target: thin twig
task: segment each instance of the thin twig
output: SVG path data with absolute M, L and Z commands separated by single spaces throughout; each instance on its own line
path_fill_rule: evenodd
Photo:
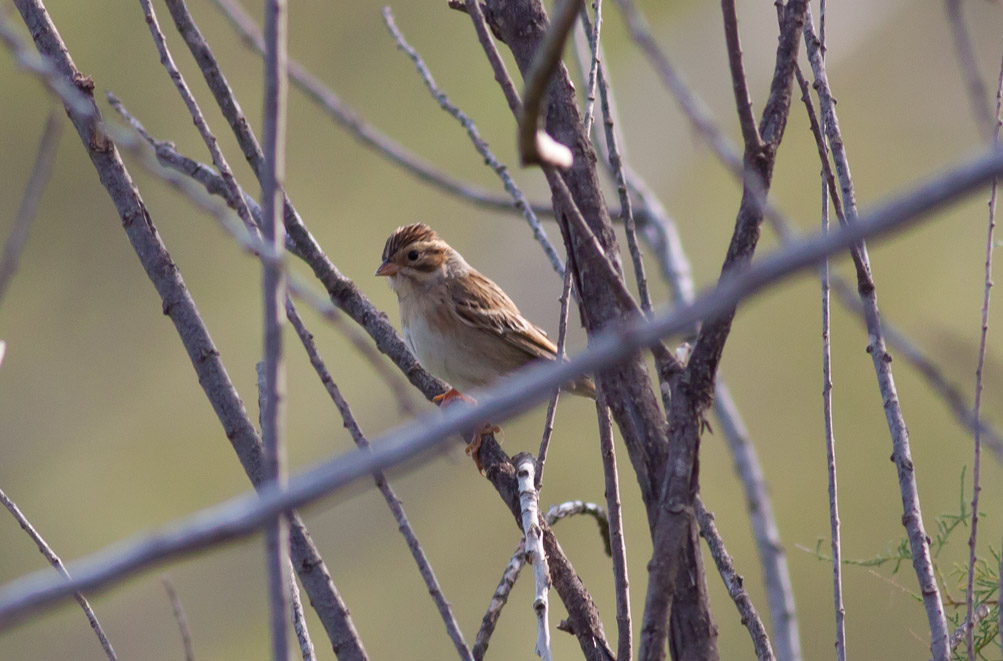
M 164 587 L 172 606 L 172 610 L 181 636 L 186 661 L 194 661 L 195 657 L 191 634 L 186 616 L 181 602 L 169 577 L 166 574 L 161 577 L 161 581 Z
M 638 245 L 633 211 L 628 192 L 627 183 L 621 147 L 610 107 L 610 95 L 604 71 L 600 70 L 598 74 L 601 103 L 604 118 L 605 140 L 608 151 L 608 160 L 614 174 L 621 207 L 622 218 L 624 223 L 629 252 L 632 260 L 641 308 L 644 313 L 650 314 L 652 306 L 642 256 Z M 599 49 L 598 27 L 593 36 L 594 41 L 593 50 Z M 597 12 L 596 25 L 602 20 Z
M 739 121 L 745 145 L 754 145 L 757 150 L 761 146 L 762 142 L 753 112 L 751 99 L 745 74 L 738 25 L 737 13 L 734 0 L 722 0 L 721 4 L 733 89 Z
M 980 420 L 983 385 L 983 372 L 989 326 L 989 312 L 992 283 L 992 260 L 994 244 L 995 216 L 997 197 L 998 178 L 993 177 L 988 206 L 988 224 L 984 271 L 984 292 L 981 315 L 980 341 L 976 373 L 973 414 L 977 422 Z M 974 579 L 976 558 L 979 500 L 980 491 L 981 437 L 977 427 L 974 439 L 973 482 L 971 525 L 969 541 L 969 557 L 966 596 L 966 641 L 969 660 L 975 658 L 972 632 L 974 628 Z M 998 147 L 1001 124 L 1001 108 L 1003 108 L 1003 64 L 1002 62 L 996 95 L 996 112 L 993 130 L 992 143 L 993 148 Z M 1003 629 L 999 634 L 1003 640 Z
M 441 91 L 435 82 L 431 73 L 418 52 L 408 44 L 397 27 L 389 7 L 384 7 L 382 13 L 385 24 L 401 50 L 412 60 L 427 89 L 445 111 L 456 119 L 464 128 L 478 153 L 483 157 L 484 161 L 498 176 L 532 230 L 534 237 L 543 249 L 555 271 L 560 275 L 564 275 L 565 267 L 553 244 L 551 243 L 531 206 L 503 164 L 499 162 L 479 133 L 474 122 Z
M 316 651 L 308 627 L 299 587 L 295 578 L 295 571 L 290 559 L 288 567 L 290 590 L 290 599 L 293 629 L 297 639 L 303 661 L 316 661 Z
M 540 113 L 549 83 L 560 62 L 564 45 L 577 18 L 583 0 L 563 0 L 551 23 L 546 35 L 540 43 L 534 60 L 524 77 L 525 82 L 522 109 L 518 116 L 518 144 L 522 165 L 539 164 L 565 169 L 570 168 L 573 159 L 571 151 L 568 147 L 557 142 L 543 130 L 538 128 Z
M 391 511 L 401 533 L 405 539 L 428 590 L 446 626 L 447 632 L 462 659 L 469 660 L 471 656 L 449 603 L 446 599 L 425 553 L 403 509 L 402 504 L 381 470 L 373 473 L 375 483 Z M 369 447 L 369 442 L 364 435 L 349 405 L 343 396 L 318 352 L 311 333 L 307 330 L 291 301 L 286 299 L 286 315 L 297 334 L 317 374 L 339 412 L 345 426 L 358 448 L 365 449 Z
M 525 410 L 551 393 L 553 388 L 584 373 L 598 372 L 620 361 L 628 360 L 638 349 L 687 328 L 695 319 L 710 318 L 795 272 L 816 267 L 822 258 L 845 250 L 860 241 L 916 224 L 921 218 L 930 218 L 948 203 L 981 187 L 988 180 L 1003 173 L 1003 154 L 990 153 L 941 174 L 899 196 L 854 223 L 824 236 L 817 236 L 758 260 L 738 278 L 728 279 L 690 305 L 677 306 L 647 319 L 636 318 L 597 335 L 589 348 L 565 362 L 534 365 L 482 394 L 477 407 L 454 407 L 440 415 L 424 417 L 408 427 L 391 430 L 374 441 L 371 447 L 329 460 L 292 478 L 284 491 L 268 485 L 255 494 L 245 494 L 205 511 L 197 513 L 158 532 L 96 553 L 73 564 L 75 578 L 68 581 L 37 573 L 20 578 L 0 590 L 0 626 L 7 625 L 13 618 L 79 590 L 102 586 L 160 560 L 254 532 L 279 512 L 289 510 L 333 492 L 359 478 L 408 460 L 442 443 L 452 435 L 481 426 L 485 418 L 500 421 Z
M 870 343 L 868 347 L 881 393 L 887 422 L 893 446 L 892 459 L 896 466 L 903 507 L 903 521 L 910 543 L 914 567 L 927 614 L 931 651 L 937 661 L 949 658 L 947 625 L 939 590 L 933 570 L 928 538 L 923 524 L 920 501 L 910 447 L 909 435 L 898 398 L 894 379 L 881 325 L 875 289 L 866 248 L 862 241 L 851 252 L 857 267 L 858 289 L 864 307 Z M 823 128 L 828 139 L 841 189 L 843 208 L 849 227 L 856 223 L 857 213 L 853 183 L 821 52 L 819 40 L 815 35 L 809 7 L 803 30 L 807 53 L 813 72 L 823 118 Z
M 57 571 L 62 579 L 70 580 L 70 576 L 62 561 L 12 500 L 0 488 L 0 501 L 35 544 L 42 555 Z M 99 621 L 88 601 L 80 591 L 74 591 L 72 594 L 82 609 L 103 650 L 110 661 L 117 661 L 117 656 Z
M 823 410 L 827 464 L 830 529 L 833 576 L 833 598 L 834 602 L 836 638 L 835 647 L 837 661 L 845 661 L 845 613 L 842 596 L 840 527 L 838 508 L 837 477 L 832 407 L 831 349 L 830 334 L 830 300 L 829 259 L 821 263 L 822 324 Z M 822 178 L 821 211 L 822 232 L 828 232 L 829 224 L 828 206 L 830 186 L 823 173 Z M 808 98 L 806 88 L 802 84 L 803 98 Z
M 546 553 L 542 541 L 542 531 L 539 524 L 538 493 L 534 487 L 534 477 L 536 462 L 532 455 L 524 454 L 513 459 L 518 480 L 519 495 L 522 511 L 522 525 L 524 533 L 527 560 L 534 566 L 535 592 L 533 607 L 537 620 L 537 629 L 536 654 L 544 661 L 551 661 L 550 633 L 548 616 L 549 604 L 550 576 Z
M 730 596 L 739 610 L 742 622 L 748 630 L 753 642 L 757 658 L 761 661 L 774 660 L 775 658 L 770 641 L 762 621 L 752 602 L 744 588 L 742 578 L 735 569 L 732 557 L 727 551 L 714 522 L 714 515 L 706 510 L 702 501 L 698 496 L 694 501 L 694 510 L 700 529 L 700 534 L 706 541 L 719 573 Z
M 0 257 L 0 305 L 15 272 L 22 252 L 26 243 L 30 226 L 35 217 L 42 194 L 50 178 L 62 130 L 62 113 L 54 109 L 48 116 L 39 144 L 34 163 L 19 206 L 14 219 L 13 225 Z
M 970 34 L 963 15 L 961 0 L 945 0 L 945 4 L 959 65 L 964 78 L 973 119 L 981 136 L 991 137 L 994 132 L 995 119 L 991 113 L 986 87 L 979 70 Z
M 991 610 L 987 604 L 983 603 L 976 608 L 972 618 L 973 625 L 969 626 L 967 619 L 957 628 L 951 633 L 950 640 L 950 648 L 952 655 L 965 639 L 971 629 L 976 626 L 990 614 Z
M 586 104 L 584 113 L 583 124 L 585 134 L 590 135 L 594 117 L 594 109 L 596 97 L 596 88 L 599 65 L 599 48 L 602 22 L 602 0 L 593 0 L 592 4 L 595 18 L 593 23 L 589 40 L 592 45 L 590 63 L 588 70 L 586 93 Z M 584 4 L 581 9 L 583 28 L 587 30 L 588 18 L 587 8 Z
M 618 478 L 613 436 L 612 421 L 601 384 L 597 384 L 596 405 L 600 442 L 600 449 L 602 458 L 614 577 L 618 641 L 617 646 L 617 661 L 630 661 L 632 653 L 632 628 L 629 595 L 629 583 Z
M 542 487 L 542 482 L 549 445 L 554 428 L 554 421 L 560 393 L 560 388 L 554 390 L 548 405 L 542 438 L 538 453 L 538 457 L 534 485 L 538 492 Z M 563 361 L 566 355 L 565 350 L 568 321 L 569 302 L 572 286 L 572 274 L 569 268 L 565 273 L 562 293 L 560 299 L 560 311 L 556 361 Z
M 550 506 L 546 514 L 546 519 L 549 525 L 553 526 L 559 521 L 572 516 L 584 514 L 593 518 L 596 522 L 603 544 L 604 551 L 608 557 L 612 557 L 612 553 L 609 528 L 609 519 L 605 510 L 596 503 L 578 500 L 573 500 Z
M 526 552 L 525 543 L 525 538 L 519 540 L 519 543 L 504 570 L 498 585 L 490 601 L 477 634 L 472 652 L 475 661 L 482 661 L 488 649 L 490 638 L 494 631 L 503 609 L 524 565 Z

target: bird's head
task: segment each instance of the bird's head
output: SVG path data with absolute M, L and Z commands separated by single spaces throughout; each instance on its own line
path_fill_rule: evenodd
M 397 228 L 387 239 L 382 256 L 382 262 L 374 275 L 388 277 L 391 287 L 396 290 L 405 285 L 415 286 L 429 283 L 445 275 L 450 264 L 461 263 L 465 264 L 460 256 L 427 225 L 421 222 Z

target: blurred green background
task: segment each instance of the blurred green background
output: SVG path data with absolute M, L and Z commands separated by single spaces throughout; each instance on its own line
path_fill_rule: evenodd
M 53 174 L 0 317 L 7 354 L 0 371 L 0 484 L 66 561 L 245 491 L 249 486 L 102 188 L 72 129 L 67 123 Z M 385 283 L 372 277 L 387 233 L 404 222 L 428 221 L 476 267 L 503 285 L 530 318 L 556 334 L 560 283 L 519 216 L 485 211 L 429 188 L 365 149 L 295 90 L 290 99 L 287 191 L 333 262 L 397 323 L 396 301 Z M 975 154 L 980 145 L 941 2 L 850 0 L 829 7 L 829 71 L 862 211 L 917 179 Z M 721 366 L 760 453 L 793 577 L 805 658 L 827 658 L 833 650 L 831 567 L 808 551 L 829 531 L 822 429 L 819 288 L 815 277 L 802 275 L 742 305 Z M 378 3 L 292 3 L 289 50 L 371 123 L 459 178 L 503 191 L 454 120 L 440 111 L 382 25 Z M 182 659 L 180 640 L 159 575 L 169 574 L 186 609 L 200 659 L 259 659 L 269 655 L 262 537 L 256 536 L 139 575 L 89 597 L 122 659 Z M 632 44 L 614 7 L 607 5 L 603 35 L 630 162 L 649 182 L 678 223 L 700 287 L 716 281 L 741 191 L 699 140 Z M 870 250 L 883 314 L 925 347 L 966 394 L 973 391 L 986 233 L 986 192 Z M 302 512 L 373 659 L 438 659 L 455 654 L 393 520 L 376 491 L 364 484 Z M 395 472 L 395 485 L 470 644 L 497 581 L 519 537 L 508 512 L 461 452 Z M 853 315 L 833 307 L 834 398 L 845 558 L 869 558 L 896 545 L 904 531 L 891 447 L 861 325 Z M 178 264 L 248 408 L 256 416 L 254 366 L 261 353 L 260 268 L 201 211 L 126 157 L 158 229 Z M 205 162 L 209 159 L 157 57 L 138 3 L 52 0 L 46 4 L 79 68 L 94 79 L 105 116 L 104 90 L 113 90 L 152 133 Z M 544 198 L 540 173 L 515 168 L 514 124 L 466 17 L 435 1 L 393 3 L 399 28 L 424 57 L 444 91 L 469 114 L 532 199 Z M 927 625 L 909 563 L 899 571 L 845 568 L 848 651 L 858 658 L 927 658 Z M 905 360 L 895 362 L 928 531 L 938 515 L 959 511 L 961 470 L 972 462 L 971 441 Z M 661 43 L 737 144 L 739 138 L 717 4 L 688 1 L 642 3 Z M 51 101 L 38 80 L 18 70 L 6 51 L 0 58 L 0 230 L 8 234 Z M 296 341 L 289 339 L 289 458 L 293 471 L 350 449 L 352 443 Z M 542 501 L 604 500 L 593 408 L 585 400 L 562 398 Z M 701 459 L 703 495 L 761 613 L 768 614 L 741 491 L 720 436 L 707 434 Z M 404 421 L 383 385 L 338 331 L 300 306 L 335 379 L 371 438 Z M 102 653 L 77 605 L 68 601 L 0 633 L 0 659 L 102 659 Z M 793 109 L 776 168 L 773 200 L 806 231 L 818 227 L 818 161 L 801 104 Z M 255 127 L 260 127 L 261 59 L 247 50 L 208 0 L 191 0 L 191 7 Z M 612 574 L 590 519 L 561 522 L 557 533 L 615 635 Z M 773 4 L 747 1 L 738 4 L 747 69 L 757 113 L 768 92 L 777 33 Z M 650 548 L 635 481 L 619 446 L 635 629 L 639 628 Z M 519 581 L 491 642 L 491 658 L 531 658 L 534 641 L 531 581 Z M 259 192 L 161 2 L 155 3 L 175 56 L 247 191 Z M 998 4 L 965 3 L 983 78 L 995 88 L 1003 17 Z M 751 658 L 750 641 L 707 558 L 722 659 Z M 31 542 L 4 513 L 0 517 L 0 582 L 45 566 Z M 1001 544 L 1001 465 L 990 455 L 983 463 L 982 553 Z M 986 419 L 1001 424 L 1000 306 L 992 314 L 984 406 Z M 536 450 L 543 420 L 541 408 L 504 425 L 507 451 Z M 968 556 L 964 529 L 938 558 L 954 599 L 964 599 L 951 569 Z M 577 658 L 575 639 L 555 631 L 555 658 Z M 333 658 L 322 629 L 311 616 L 319 658 Z M 669 293 L 648 261 L 655 300 L 666 306 Z M 585 344 L 574 313 L 573 347 Z M 765 229 L 761 255 L 777 246 Z M 564 616 L 555 596 L 552 623 Z M 244 3 L 260 20 L 260 3 Z

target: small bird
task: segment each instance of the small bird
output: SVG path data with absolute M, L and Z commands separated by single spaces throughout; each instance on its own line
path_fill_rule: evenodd
M 444 241 L 427 224 L 417 223 L 397 228 L 387 239 L 376 276 L 386 276 L 398 299 L 403 335 L 410 349 L 426 369 L 450 383 L 453 388 L 435 399 L 447 401 L 460 395 L 457 390 L 485 386 L 529 363 L 538 360 L 556 360 L 557 348 L 544 331 L 523 317 L 514 303 L 498 285 L 469 265 L 460 254 Z M 589 377 L 583 376 L 561 387 L 575 395 L 596 398 L 595 385 Z

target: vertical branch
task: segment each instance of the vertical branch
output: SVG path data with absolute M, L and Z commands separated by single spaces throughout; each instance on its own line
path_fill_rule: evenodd
M 44 189 L 50 177 L 61 133 L 62 121 L 61 113 L 53 109 L 46 122 L 29 179 L 16 214 L 11 232 L 0 256 L 0 304 L 16 268 L 27 239 L 30 225 L 34 218 Z
M 833 576 L 833 594 L 835 614 L 836 644 L 835 642 L 837 661 L 845 661 L 845 613 L 842 597 L 840 525 L 838 510 L 836 461 L 832 409 L 831 350 L 830 335 L 830 297 L 829 262 L 828 258 L 821 263 L 822 322 L 823 410 L 827 464 L 831 545 Z M 823 173 L 822 177 L 821 216 L 822 231 L 827 233 L 829 225 L 828 205 L 829 199 L 829 189 L 828 182 Z M 806 86 L 802 85 L 804 96 L 808 99 Z
M 285 174 L 287 9 L 285 0 L 266 0 L 265 35 L 266 49 L 264 75 L 265 83 L 263 143 L 264 163 L 262 182 L 263 221 L 262 226 L 264 238 L 279 255 L 283 251 L 285 234 L 282 219 L 283 206 L 282 189 Z M 264 263 L 263 268 L 264 328 L 264 369 L 265 391 L 262 419 L 262 437 L 264 445 L 266 478 L 281 486 L 285 484 L 284 401 L 286 394 L 282 339 L 286 285 L 284 272 L 277 263 Z M 289 585 L 287 573 L 288 531 L 285 516 L 280 515 L 266 528 L 267 560 L 271 609 L 272 656 L 277 661 L 288 658 Z
M 604 119 L 605 139 L 608 150 L 608 160 L 614 174 L 621 207 L 621 214 L 624 224 L 628 247 L 634 268 L 641 308 L 645 313 L 650 314 L 652 305 L 646 278 L 643 260 L 637 241 L 635 220 L 631 202 L 628 192 L 627 180 L 619 137 L 616 131 L 610 105 L 610 95 L 604 71 L 598 71 L 601 105 Z M 600 7 L 598 3 L 595 20 L 596 27 L 592 35 L 593 65 L 598 68 L 599 36 L 598 26 L 601 21 Z
M 0 488 L 0 501 L 36 545 L 39 551 L 45 558 L 64 578 L 69 579 L 70 575 L 66 569 L 61 559 L 53 550 L 11 499 Z M 74 592 L 73 596 L 84 612 L 92 629 L 95 633 L 109 661 L 117 661 L 117 656 L 112 646 L 88 601 L 81 592 Z M 2 347 L 0 347 L 0 361 L 2 361 Z
M 988 319 L 992 281 L 992 259 L 994 243 L 995 217 L 997 199 L 998 177 L 993 177 L 988 207 L 988 221 L 984 273 L 984 293 L 981 314 L 981 326 L 979 350 L 976 373 L 974 401 L 974 415 L 976 422 L 980 422 L 981 400 L 983 385 L 983 371 L 989 325 Z M 981 434 L 977 423 L 974 438 L 973 487 L 971 526 L 969 541 L 969 556 L 966 598 L 966 641 L 969 659 L 975 659 L 975 653 L 973 645 L 974 577 L 975 572 L 979 498 L 980 492 Z M 1003 62 L 1001 68 L 996 97 L 996 115 L 994 123 L 992 142 L 994 148 L 998 146 L 1001 123 L 1000 113 L 1003 102 Z M 999 634 L 1003 642 L 1003 629 Z
M 610 547 L 612 555 L 616 598 L 616 616 L 618 633 L 617 654 L 617 661 L 630 661 L 632 653 L 632 630 L 629 597 L 629 582 L 626 561 L 626 553 L 616 461 L 613 442 L 612 422 L 602 386 L 597 386 L 597 396 L 596 403 L 605 485 L 606 500 L 609 523 Z
M 931 635 L 931 650 L 935 661 L 941 661 L 950 657 L 947 624 L 930 553 L 929 540 L 924 527 L 914 465 L 912 460 L 908 431 L 899 400 L 881 324 L 875 288 L 865 244 L 861 242 L 851 251 L 857 270 L 858 287 L 870 341 L 868 348 L 876 374 L 893 448 L 892 459 L 896 466 L 903 509 L 902 521 L 909 539 L 914 568 L 924 603 Z M 823 128 L 828 139 L 841 189 L 843 208 L 848 224 L 856 223 L 857 212 L 852 179 L 821 52 L 820 42 L 815 33 L 809 8 L 803 29 L 807 53 L 813 72 L 823 118 Z
M 542 538 L 542 531 L 539 524 L 538 493 L 534 486 L 535 460 L 531 455 L 525 454 L 515 458 L 514 464 L 517 476 L 522 522 L 526 543 L 526 554 L 534 568 L 535 586 L 535 595 L 533 607 L 537 617 L 537 633 L 536 652 L 542 661 L 551 661 L 550 636 L 548 618 L 550 579 L 550 573 Z
M 595 18 L 589 38 L 591 46 L 591 56 L 587 79 L 586 100 L 583 123 L 585 135 L 590 135 L 593 123 L 597 79 L 600 62 L 600 52 L 599 47 L 602 22 L 602 0 L 593 0 L 593 6 Z M 589 31 L 587 7 L 583 6 L 581 10 L 583 30 Z

